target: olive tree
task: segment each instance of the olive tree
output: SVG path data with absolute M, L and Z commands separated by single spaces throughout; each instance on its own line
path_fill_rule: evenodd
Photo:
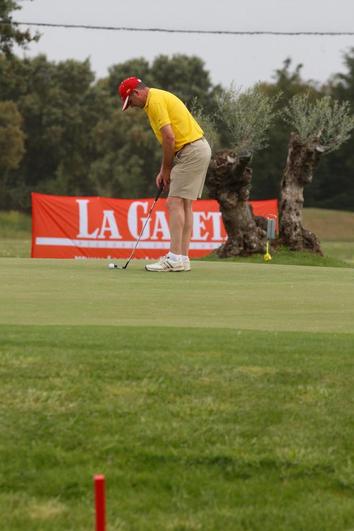
M 208 173 L 206 182 L 210 197 L 216 199 L 219 203 L 223 221 L 227 234 L 227 240 L 216 252 L 221 257 L 243 255 L 264 252 L 266 243 L 266 231 L 254 216 L 248 202 L 251 188 L 252 172 L 250 165 L 252 158 L 256 152 L 266 147 L 267 143 L 267 134 L 275 115 L 274 106 L 277 98 L 271 98 L 262 92 L 261 87 L 257 85 L 249 90 L 242 91 L 233 87 L 222 92 L 217 98 L 217 105 L 218 111 L 216 117 L 223 142 L 227 143 L 229 147 L 217 151 L 213 154 Z
M 344 142 L 350 138 L 350 133 L 354 126 L 354 118 L 350 111 L 349 102 L 338 102 L 327 95 L 312 102 L 308 94 L 295 95 L 284 110 L 282 116 L 292 129 L 289 142 L 287 159 L 281 183 L 280 212 L 280 240 L 292 250 L 298 250 L 307 249 L 321 254 L 320 242 L 314 233 L 305 229 L 302 224 L 302 211 L 304 200 L 303 190 L 306 185 L 312 182 L 315 169 L 321 157 L 338 149 Z

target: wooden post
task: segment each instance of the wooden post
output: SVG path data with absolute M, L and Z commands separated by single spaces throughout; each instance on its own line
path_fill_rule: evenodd
M 105 487 L 105 479 L 104 475 L 94 475 L 95 507 L 96 531 L 106 531 L 106 510 Z

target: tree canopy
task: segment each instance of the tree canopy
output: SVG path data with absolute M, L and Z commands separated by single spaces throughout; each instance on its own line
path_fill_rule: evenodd
M 176 55 L 172 56 L 160 55 L 151 63 L 141 58 L 113 65 L 105 78 L 96 79 L 88 60 L 82 62 L 70 60 L 57 63 L 50 61 L 43 55 L 32 58 L 10 57 L 3 51 L 0 55 L 0 101 L 6 106 L 10 101 L 13 110 L 12 119 L 16 124 L 19 161 L 14 165 L 0 169 L 2 181 L 6 172 L 6 193 L 0 195 L 0 208 L 29 209 L 31 191 L 72 195 L 106 195 L 118 197 L 143 197 L 155 194 L 155 176 L 159 169 L 161 152 L 144 113 L 134 108 L 122 113 L 117 87 L 122 78 L 132 75 L 139 75 L 147 85 L 172 91 L 191 108 L 195 102 L 205 115 L 211 116 L 221 148 L 228 136 L 224 112 L 218 104 L 224 88 L 213 84 L 202 60 L 195 56 Z M 251 199 L 273 198 L 279 196 L 279 184 L 286 159 L 287 147 L 291 126 L 282 120 L 279 111 L 288 106 L 294 95 L 307 94 L 311 101 L 332 96 L 340 103 L 348 100 L 352 114 L 354 107 L 354 47 L 344 58 L 344 72 L 336 74 L 322 87 L 302 79 L 301 65 L 293 67 L 289 59 L 276 71 L 273 83 L 262 83 L 257 89 L 261 102 L 276 101 L 272 110 L 274 119 L 263 140 L 269 147 L 256 153 L 252 162 L 253 172 Z M 306 206 L 318 206 L 354 210 L 354 188 L 353 169 L 354 165 L 353 132 L 350 140 L 332 154 L 321 161 L 313 183 L 306 189 Z M 280 92 L 282 97 L 274 99 Z M 15 2 L 1 2 L 8 5 Z
M 0 170 L 4 174 L 8 169 L 17 169 L 24 152 L 24 134 L 22 128 L 22 119 L 20 113 L 18 112 L 16 104 L 10 101 L 0 101 Z
M 14 44 L 21 46 L 26 46 L 26 44 L 34 40 L 38 40 L 39 36 L 37 35 L 32 36 L 29 30 L 21 31 L 13 21 L 12 12 L 21 9 L 19 2 L 12 0 L 0 0 L 0 52 L 4 53 L 5 55 L 10 56 L 12 52 Z

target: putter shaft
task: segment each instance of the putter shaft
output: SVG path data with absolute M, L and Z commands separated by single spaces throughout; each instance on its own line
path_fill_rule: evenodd
M 151 216 L 153 210 L 162 192 L 164 187 L 162 186 L 158 191 L 155 198 L 153 203 L 148 213 L 148 215 L 134 247 L 131 254 L 128 259 L 124 266 L 120 266 L 116 264 L 114 264 L 114 268 L 121 269 L 127 269 L 128 265 L 133 257 L 134 254 L 142 236 L 144 232 L 146 226 Z

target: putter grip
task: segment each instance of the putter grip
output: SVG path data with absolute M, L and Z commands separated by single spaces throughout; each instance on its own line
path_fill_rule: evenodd
M 156 202 L 162 193 L 164 188 L 163 184 L 158 190 L 155 198 L 155 200 Z

